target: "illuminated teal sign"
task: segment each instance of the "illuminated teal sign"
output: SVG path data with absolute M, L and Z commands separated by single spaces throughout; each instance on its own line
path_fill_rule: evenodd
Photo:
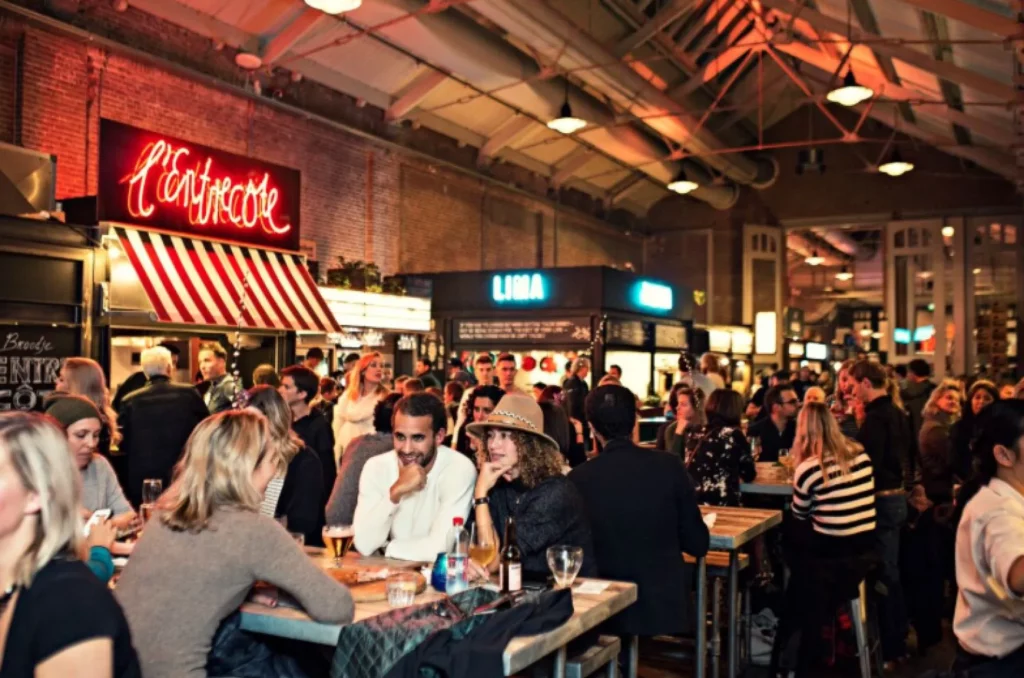
M 670 311 L 673 307 L 673 291 L 671 287 L 667 285 L 646 280 L 642 280 L 637 284 L 635 292 L 635 301 L 639 306 L 658 311 Z
M 547 287 L 545 278 L 539 273 L 513 273 L 511 274 L 496 274 L 492 277 L 491 292 L 493 301 L 501 304 L 508 303 L 544 302 L 547 298 Z

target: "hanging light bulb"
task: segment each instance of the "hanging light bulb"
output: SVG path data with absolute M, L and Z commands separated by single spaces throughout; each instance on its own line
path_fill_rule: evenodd
M 845 264 L 840 272 L 836 273 L 835 278 L 840 281 L 848 281 L 853 279 L 854 275 L 848 268 Z
M 948 225 L 941 228 L 941 235 L 945 238 L 952 238 L 955 233 L 955 227 Z
M 870 88 L 859 84 L 856 80 L 851 67 L 847 72 L 842 85 L 830 91 L 826 96 L 829 101 L 835 103 L 848 107 L 854 106 L 874 96 L 875 92 Z
M 817 250 L 813 250 L 811 256 L 809 256 L 805 259 L 805 263 L 811 266 L 818 266 L 824 263 L 824 258 L 820 256 Z
M 362 4 L 362 0 L 305 0 L 305 3 L 310 7 L 321 11 L 328 14 L 338 14 L 351 11 L 359 8 Z
M 689 179 L 688 178 L 684 170 L 681 168 L 674 180 L 667 185 L 668 189 L 679 194 L 684 195 L 689 193 L 699 188 L 699 184 Z
M 914 164 L 903 160 L 899 150 L 894 148 L 887 161 L 878 167 L 878 171 L 892 177 L 898 177 L 911 171 L 915 168 Z
M 562 105 L 559 116 L 547 123 L 547 127 L 563 134 L 571 134 L 583 128 L 587 125 L 587 121 L 574 116 L 568 100 Z

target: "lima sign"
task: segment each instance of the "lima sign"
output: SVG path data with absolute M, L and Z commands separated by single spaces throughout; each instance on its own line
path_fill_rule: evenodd
M 539 273 L 518 273 L 516 274 L 495 274 L 492 278 L 491 287 L 492 300 L 500 304 L 511 303 L 544 302 L 547 298 L 546 279 Z

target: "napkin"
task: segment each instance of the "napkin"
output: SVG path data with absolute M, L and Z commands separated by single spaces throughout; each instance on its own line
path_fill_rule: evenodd
M 703 518 L 705 524 L 708 529 L 709 530 L 713 529 L 717 518 L 717 513 L 711 512 L 713 513 L 706 514 Z
M 609 586 L 611 582 L 599 581 L 586 581 L 581 583 L 574 588 L 574 592 L 581 594 L 599 594 L 605 591 Z

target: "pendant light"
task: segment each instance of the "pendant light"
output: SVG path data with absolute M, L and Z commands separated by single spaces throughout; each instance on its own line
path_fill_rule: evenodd
M 897 148 L 894 148 L 886 162 L 882 164 L 878 168 L 879 172 L 883 173 L 891 177 L 898 177 L 911 171 L 915 168 L 914 164 L 903 160 L 903 159 Z
M 824 258 L 820 256 L 816 249 L 812 251 L 811 257 L 810 255 L 805 259 L 805 263 L 811 266 L 818 266 L 824 263 Z
M 853 279 L 854 275 L 848 268 L 845 264 L 843 266 L 840 272 L 836 273 L 835 278 L 840 281 L 848 281 Z
M 674 180 L 667 185 L 668 189 L 681 195 L 687 194 L 699 188 L 699 184 L 689 179 L 686 174 L 684 169 L 681 167 L 679 172 L 676 176 Z
M 355 10 L 362 5 L 362 0 L 305 0 L 305 3 L 310 7 L 321 11 L 325 13 L 334 15 Z
M 848 107 L 855 106 L 864 101 L 874 96 L 875 92 L 871 88 L 858 84 L 851 68 L 849 68 L 841 86 L 833 89 L 825 96 L 829 101 L 835 103 Z
M 562 106 L 558 117 L 549 121 L 547 127 L 566 135 L 575 133 L 587 125 L 587 121 L 574 116 L 568 99 L 569 82 L 567 78 L 565 81 L 565 100 Z

